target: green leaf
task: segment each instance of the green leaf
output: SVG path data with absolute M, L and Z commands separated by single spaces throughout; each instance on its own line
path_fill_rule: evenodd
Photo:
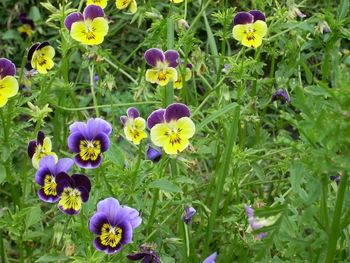
M 5 165 L 0 164 L 0 184 L 5 180 L 6 176 L 6 170 L 4 166 Z
M 34 262 L 40 263 L 38 262 L 56 262 L 65 260 L 69 259 L 67 257 L 62 255 L 63 256 L 46 255 L 44 255 L 42 256 Z
M 173 192 L 180 193 L 182 192 L 181 188 L 180 188 L 176 185 L 165 179 L 158 179 L 150 183 L 149 187 L 152 188 L 157 188 L 163 191 L 169 192 Z

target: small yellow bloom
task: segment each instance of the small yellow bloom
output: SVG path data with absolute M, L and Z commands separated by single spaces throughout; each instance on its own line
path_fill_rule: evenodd
M 29 37 L 33 34 L 32 27 L 28 24 L 23 24 L 23 25 L 18 27 L 17 30 L 20 34 L 23 34 Z
M 182 89 L 183 85 L 182 75 L 181 72 L 178 72 L 178 77 L 176 81 L 174 83 L 174 89 Z M 185 72 L 185 82 L 191 79 L 192 73 L 190 69 L 186 67 Z
M 134 0 L 116 0 L 116 5 L 117 9 L 121 10 L 127 8 L 129 5 L 129 11 L 134 14 L 135 12 L 136 14 L 137 8 L 137 2 Z
M 0 108 L 4 106 L 7 103 L 8 99 L 16 95 L 19 87 L 18 82 L 14 76 L 16 73 L 16 68 L 14 64 L 9 60 L 4 58 L 0 58 Z
M 141 117 L 139 111 L 135 108 L 132 107 L 127 110 L 127 116 L 123 115 L 120 119 L 122 123 L 124 126 L 124 133 L 126 137 L 126 139 L 132 142 L 136 145 L 140 144 L 141 140 L 148 137 L 146 131 L 145 133 L 146 124 L 145 120 Z
M 99 6 L 103 9 L 107 6 L 108 0 L 87 0 L 87 5 L 95 5 Z
M 178 79 L 178 75 L 177 70 L 171 67 L 164 67 L 166 66 L 155 69 L 148 69 L 146 72 L 146 81 L 155 84 L 155 83 L 160 85 L 161 86 L 165 86 L 170 82 L 176 81 Z

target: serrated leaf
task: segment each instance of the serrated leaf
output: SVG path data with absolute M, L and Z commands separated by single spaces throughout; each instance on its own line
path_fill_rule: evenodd
M 157 188 L 163 191 L 170 192 L 174 192 L 181 193 L 182 191 L 178 186 L 165 179 L 158 179 L 150 183 L 149 187 L 152 188 Z

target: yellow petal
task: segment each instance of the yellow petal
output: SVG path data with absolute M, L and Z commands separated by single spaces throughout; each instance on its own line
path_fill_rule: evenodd
M 8 100 L 8 98 L 3 96 L 0 94 L 0 108 L 4 106 L 4 104 L 5 106 Z
M 132 0 L 116 0 L 116 5 L 117 9 L 121 10 L 124 9 L 129 6 L 129 5 L 131 1 Z
M 91 5 L 92 4 L 97 5 L 101 7 L 103 10 L 107 5 L 107 0 L 87 0 L 87 5 Z
M 146 81 L 153 83 L 157 83 L 158 79 L 158 70 L 154 69 L 148 69 L 146 72 Z
M 137 4 L 135 0 L 132 0 L 130 4 L 130 9 L 129 9 L 132 14 L 136 13 L 137 9 Z
M 158 72 L 158 84 L 161 86 L 166 86 L 169 82 L 177 80 L 178 76 L 176 69 L 171 67 L 167 67 L 165 70 L 161 71 Z
M 72 24 L 71 30 L 71 34 L 72 38 L 82 43 L 82 44 L 91 45 L 97 45 L 102 43 L 104 39 L 104 38 L 108 32 L 109 27 L 106 19 L 102 17 L 98 17 L 93 20 L 89 20 L 76 22 Z
M 267 31 L 267 25 L 264 21 L 260 20 L 258 20 L 253 24 L 253 28 L 255 32 L 254 31 L 254 36 L 255 34 L 259 36 L 261 37 L 259 38 L 263 38 L 266 35 Z
M 52 149 L 52 145 L 51 141 L 49 137 L 45 137 L 43 142 L 42 151 L 45 153 L 51 152 Z
M 162 147 L 163 147 L 164 144 L 166 144 L 169 137 L 168 135 L 171 131 L 168 126 L 164 123 L 159 123 L 161 124 L 155 124 L 157 125 L 153 126 L 150 133 L 152 142 L 157 146 Z
M 181 3 L 185 0 L 171 0 L 169 1 L 176 4 L 177 3 Z
M 109 28 L 108 23 L 106 19 L 102 17 L 96 17 L 92 22 L 91 27 L 96 29 L 94 30 L 95 34 L 102 37 L 102 41 L 101 42 L 103 41 L 103 37 L 107 35 Z
M 39 50 L 36 50 L 33 54 L 31 62 L 32 67 L 42 74 L 47 74 L 48 70 L 52 69 L 54 65 L 54 61 L 52 60 L 55 55 L 55 51 L 53 47 L 51 46 L 46 46 Z
M 12 76 L 7 76 L 2 79 L 0 79 L 0 96 L 6 98 L 6 99 L 12 97 L 16 95 L 18 91 L 18 81 Z
M 243 45 L 247 47 L 250 47 L 255 48 L 261 45 L 262 43 L 262 38 L 260 36 L 256 35 L 254 39 L 243 38 L 242 42 L 242 46 Z
M 249 25 L 243 24 L 245 25 L 241 25 L 239 24 L 240 25 L 235 25 L 233 28 L 232 34 L 233 32 L 233 38 L 239 41 L 242 41 L 244 39 L 249 28 Z
M 181 74 L 178 74 L 178 78 L 177 79 L 173 84 L 173 88 L 176 89 L 182 89 L 183 85 L 182 78 Z
M 193 137 L 193 136 L 195 132 L 195 125 L 191 119 L 187 117 L 183 117 L 176 121 L 176 130 L 177 130 L 180 137 L 183 138 L 189 139 L 189 138 Z
M 77 21 L 79 22 L 75 22 L 72 24 L 70 33 L 73 39 L 77 41 L 81 42 L 85 40 L 86 31 L 86 27 L 84 21 Z
M 183 151 L 188 147 L 189 143 L 188 139 L 182 139 L 180 143 L 176 144 L 171 143 L 170 139 L 169 137 L 167 141 L 164 145 L 163 148 L 165 152 L 165 153 L 170 154 L 178 154 L 178 153 Z
M 141 118 L 142 117 L 138 117 L 134 119 L 134 124 L 136 129 L 143 130 L 146 128 L 146 124 L 145 119 Z

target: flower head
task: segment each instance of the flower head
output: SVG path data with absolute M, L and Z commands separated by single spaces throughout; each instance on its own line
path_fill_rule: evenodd
M 142 139 L 147 138 L 147 135 L 145 131 L 144 131 L 146 127 L 146 123 L 144 119 L 141 117 L 139 112 L 136 108 L 132 107 L 127 109 L 127 116 L 124 115 L 120 117 L 120 120 L 124 127 L 124 132 L 127 139 L 128 140 L 132 142 L 136 145 L 139 145 Z
M 272 96 L 272 101 L 280 100 L 281 102 L 286 103 L 290 103 L 291 101 L 291 100 L 286 90 L 280 89 L 276 91 Z
M 117 9 L 121 10 L 126 9 L 129 5 L 129 10 L 132 14 L 136 13 L 137 9 L 137 2 L 134 0 L 116 0 L 116 5 Z
M 188 64 L 185 69 L 184 75 L 184 81 L 183 80 L 183 78 L 181 70 L 180 71 L 178 67 L 178 77 L 176 81 L 174 83 L 174 89 L 182 89 L 183 85 L 183 83 L 185 81 L 185 82 L 191 79 L 192 75 L 192 74 L 191 70 L 192 66 L 191 64 Z
M 139 252 L 132 254 L 130 254 L 126 257 L 130 260 L 133 261 L 137 261 L 142 259 L 142 263 L 146 263 L 144 262 L 151 263 L 161 263 L 160 257 L 159 256 L 156 252 L 154 246 L 155 245 L 141 245 L 140 248 Z
M 177 51 L 173 50 L 169 50 L 164 53 L 161 49 L 155 48 L 151 48 L 145 52 L 144 56 L 146 61 L 149 65 L 154 68 L 146 70 L 146 80 L 152 83 L 160 84 L 158 85 L 162 86 L 166 86 L 169 82 L 176 81 L 178 77 L 177 73 L 176 68 L 178 64 L 179 55 Z
M 49 137 L 45 137 L 45 136 L 44 132 L 40 131 L 39 131 L 37 135 L 37 140 L 33 140 L 29 142 L 28 147 L 28 155 L 32 160 L 32 164 L 35 169 L 39 169 L 39 163 L 42 158 L 46 156 L 52 156 L 53 158 L 56 163 L 58 159 L 56 153 L 52 152 L 52 145 L 51 140 Z
M 87 0 L 87 6 L 90 5 L 96 5 L 102 8 L 103 9 L 107 6 L 108 0 Z
M 151 140 L 156 146 L 163 147 L 164 151 L 168 154 L 176 154 L 183 151 L 188 147 L 189 143 L 189 139 L 194 135 L 195 131 L 195 125 L 190 118 L 190 113 L 189 109 L 186 105 L 179 103 L 173 103 L 165 109 L 160 109 L 155 111 L 151 113 L 147 120 L 147 125 L 151 132 Z
M 54 63 L 53 59 L 55 55 L 55 51 L 53 47 L 51 46 L 50 46 L 49 42 L 46 41 L 42 43 L 38 42 L 32 45 L 28 52 L 28 54 L 27 59 L 33 69 L 36 69 L 38 73 L 44 74 L 48 73 L 49 70 L 53 68 L 54 64 Z
M 147 158 L 151 160 L 154 163 L 158 163 L 160 160 L 162 156 L 162 150 L 157 147 L 157 149 L 150 146 L 149 145 L 147 152 Z
M 262 44 L 262 38 L 266 35 L 267 31 L 267 26 L 265 20 L 265 15 L 260 12 L 261 11 L 255 10 L 247 12 L 241 12 L 237 13 L 233 20 L 234 27 L 233 28 L 233 36 L 236 40 L 241 42 L 243 46 L 255 48 Z
M 253 230 L 257 230 L 263 227 L 268 225 L 267 221 L 259 219 L 254 216 L 254 209 L 249 206 L 245 205 L 245 209 L 248 219 L 249 224 L 251 229 Z M 268 234 L 263 232 L 256 235 L 255 238 L 259 240 L 267 236 L 267 235 Z
M 95 5 L 88 5 L 84 10 L 83 14 L 79 12 L 74 12 L 67 16 L 64 22 L 65 25 L 73 39 L 83 44 L 90 45 L 98 45 L 102 43 L 104 39 L 108 32 L 109 27 L 107 21 L 104 17 L 104 13 L 103 9 L 99 6 Z
M 217 256 L 217 252 L 214 252 L 214 253 L 207 257 L 203 262 L 204 263 L 215 263 L 216 261 Z
M 29 18 L 28 18 L 26 13 L 21 13 L 19 17 L 19 21 L 23 24 L 17 28 L 18 32 L 20 33 L 23 38 L 30 37 L 33 33 L 34 28 L 35 30 L 35 25 L 33 21 Z
M 91 188 L 91 183 L 89 179 L 86 175 L 80 174 L 74 174 L 71 176 L 64 172 L 60 172 L 56 177 L 56 182 L 57 186 L 56 187 L 59 198 L 58 208 L 64 213 L 70 215 L 75 215 L 79 213 L 81 209 L 83 203 L 87 202 Z
M 16 72 L 16 68 L 14 64 L 9 60 L 5 58 L 0 58 L 0 108 L 4 106 L 7 103 L 8 99 L 16 95 L 19 87 L 18 82 L 14 76 L 15 76 Z
M 192 220 L 193 216 L 196 214 L 196 210 L 193 207 L 185 206 L 184 213 L 182 217 L 182 220 L 187 224 L 189 224 Z
M 94 246 L 97 250 L 102 251 L 108 254 L 113 254 L 121 250 L 123 246 L 131 242 L 132 240 L 134 227 L 135 228 L 140 225 L 142 220 L 139 216 L 139 212 L 136 210 L 127 206 L 121 206 L 117 200 L 113 198 L 108 198 L 97 203 L 97 212 L 91 217 L 89 225 L 89 230 L 98 236 L 94 240 Z
M 89 119 L 86 123 L 80 122 L 76 122 L 70 125 L 70 134 L 68 138 L 68 147 L 72 152 L 76 153 L 74 160 L 76 164 L 80 167 L 85 168 L 97 168 L 101 164 L 102 160 L 102 153 L 108 150 L 110 142 L 108 137 L 111 133 L 112 129 L 110 124 L 104 120 L 99 118 Z
M 67 173 L 74 163 L 72 159 L 66 158 L 61 159 L 56 162 L 55 158 L 52 156 L 45 156 L 40 160 L 39 164 L 39 168 L 36 174 L 35 179 L 36 183 L 41 187 L 37 193 L 40 199 L 45 202 L 52 203 L 59 201 L 59 196 L 57 193 L 57 188 L 56 177 L 59 173 L 63 172 Z

